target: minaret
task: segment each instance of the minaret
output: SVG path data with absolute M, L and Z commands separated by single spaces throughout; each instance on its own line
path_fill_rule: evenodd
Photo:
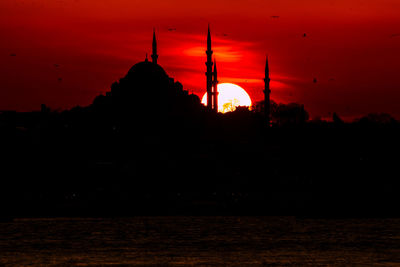
M 152 56 L 151 54 L 152 62 L 156 64 L 157 64 L 158 55 L 157 54 L 157 44 L 156 40 L 155 29 L 153 29 L 153 33 L 152 50 Z
M 214 63 L 213 80 L 213 108 L 215 112 L 218 112 L 218 94 L 217 85 L 218 87 L 217 70 L 216 61 L 214 57 Z
M 213 80 L 212 73 L 212 66 L 213 64 L 212 59 L 212 55 L 213 51 L 211 49 L 211 39 L 210 28 L 208 24 L 207 48 L 206 52 L 207 58 L 206 64 L 207 68 L 206 75 L 206 79 L 207 103 L 207 108 L 211 110 L 212 110 L 212 93 L 213 95 L 212 88 L 213 83 L 212 78 Z
M 264 92 L 264 109 L 265 117 L 267 124 L 268 128 L 270 125 L 270 92 L 271 94 L 270 87 L 269 69 L 268 60 L 268 56 L 266 57 L 265 76 L 264 81 L 265 85 Z

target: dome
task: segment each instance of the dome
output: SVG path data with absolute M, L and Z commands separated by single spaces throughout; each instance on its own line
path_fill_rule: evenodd
M 168 77 L 168 76 L 163 68 L 159 65 L 152 62 L 150 62 L 146 60 L 147 61 L 140 62 L 131 67 L 131 68 L 128 72 L 127 76 L 134 76 L 142 78 L 145 77 L 158 78 L 156 77 L 163 78 Z

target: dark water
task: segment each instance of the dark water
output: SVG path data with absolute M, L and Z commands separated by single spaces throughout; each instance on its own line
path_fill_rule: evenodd
M 17 219 L 13 222 L 0 224 L 0 266 L 185 266 L 400 266 L 400 219 L 301 219 L 293 217 L 139 217 L 115 219 Z

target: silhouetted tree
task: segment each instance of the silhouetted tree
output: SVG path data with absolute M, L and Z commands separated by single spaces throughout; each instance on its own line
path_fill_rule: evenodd
M 384 125 L 395 124 L 397 121 L 390 115 L 386 113 L 371 113 L 355 121 L 357 122 L 364 125 Z
M 334 123 L 338 125 L 342 125 L 344 123 L 342 119 L 338 116 L 336 112 L 334 112 L 332 116 L 332 119 Z
M 291 103 L 287 104 L 280 104 L 275 107 L 274 105 L 273 108 L 271 115 L 272 117 L 273 122 L 274 121 L 279 125 L 296 125 L 305 123 L 308 119 L 309 117 L 308 112 L 304 109 L 304 105 L 302 105 L 295 103 Z

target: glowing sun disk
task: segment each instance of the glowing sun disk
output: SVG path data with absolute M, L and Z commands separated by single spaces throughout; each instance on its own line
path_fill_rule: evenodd
M 218 111 L 223 113 L 235 110 L 237 106 L 251 106 L 252 102 L 249 96 L 245 90 L 241 87 L 235 84 L 231 83 L 222 83 L 218 85 Z M 202 98 L 202 102 L 205 106 L 207 103 L 207 94 L 206 92 Z

